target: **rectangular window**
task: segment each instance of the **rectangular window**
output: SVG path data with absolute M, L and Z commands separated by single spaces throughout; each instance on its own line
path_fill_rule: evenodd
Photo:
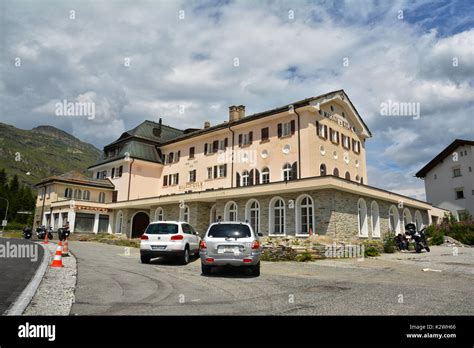
M 106 171 L 102 171 L 101 174 L 101 179 L 106 179 L 107 177 L 107 171 L 105 170 Z
M 353 139 L 352 140 L 352 147 L 354 152 L 358 154 L 359 152 L 360 154 L 360 142 Z
M 212 167 L 208 167 L 207 170 L 207 179 L 212 179 L 213 177 L 213 169 Z
M 171 163 L 169 164 L 173 163 L 174 159 L 174 153 L 170 153 L 168 156 L 168 163 Z
M 122 177 L 123 171 L 123 166 L 120 166 L 118 169 L 118 177 Z
M 267 141 L 269 138 L 269 128 L 267 127 L 261 129 L 261 141 Z
M 189 159 L 194 159 L 195 155 L 195 147 L 190 147 L 189 152 Z
M 464 199 L 464 194 L 463 189 L 457 189 L 455 190 L 456 198 L 457 199 Z
M 212 152 L 213 148 L 213 143 L 206 143 L 204 146 L 204 154 L 207 155 L 214 153 Z
M 343 147 L 346 149 L 350 149 L 350 140 L 348 136 L 344 135 L 342 135 L 342 139 Z
M 115 176 L 115 168 L 112 168 L 111 177 L 112 178 L 116 177 Z
M 227 165 L 225 164 L 223 165 L 219 165 L 218 170 L 218 177 L 220 178 L 222 177 L 226 177 Z
M 282 126 L 282 135 L 283 137 L 291 135 L 291 132 L 290 123 L 283 123 Z
M 461 169 L 459 168 L 453 168 L 453 177 L 458 177 L 462 176 L 461 171 Z
M 163 186 L 168 186 L 168 175 L 164 175 L 163 180 Z
M 191 170 L 193 171 L 189 171 L 189 182 L 196 182 L 196 170 Z
M 289 136 L 295 133 L 295 121 L 293 120 L 291 121 L 286 123 L 282 123 L 278 124 L 278 136 L 279 138 Z
M 227 146 L 227 138 L 224 139 L 219 141 L 219 143 L 218 150 L 221 151 L 225 151 Z

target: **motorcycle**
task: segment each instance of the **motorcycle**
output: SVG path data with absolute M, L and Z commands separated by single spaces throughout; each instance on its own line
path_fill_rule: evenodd
M 41 240 L 44 240 L 46 236 L 46 232 L 48 235 L 48 239 L 51 240 L 53 239 L 53 233 L 52 235 L 53 230 L 50 226 L 48 232 L 45 226 L 41 226 L 36 229 L 37 238 Z
M 23 230 L 23 237 L 26 239 L 30 239 L 32 236 L 32 229 L 28 226 L 26 226 Z
M 60 241 L 64 241 L 67 238 L 69 238 L 70 232 L 69 226 L 67 225 L 66 225 L 61 228 L 58 229 L 58 237 Z
M 405 226 L 406 231 L 405 233 L 411 237 L 414 243 L 416 253 L 420 253 L 424 248 L 427 252 L 430 252 L 430 248 L 429 248 L 425 232 L 426 227 L 424 227 L 419 231 L 417 231 L 415 224 L 411 223 L 410 223 Z

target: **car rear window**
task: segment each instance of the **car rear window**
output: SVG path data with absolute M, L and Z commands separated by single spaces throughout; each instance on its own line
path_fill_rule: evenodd
M 224 238 L 228 237 L 233 238 L 244 238 L 251 237 L 251 232 L 250 228 L 246 225 L 232 224 L 216 224 L 211 227 L 208 233 L 208 237 L 213 238 Z
M 145 232 L 147 234 L 177 234 L 178 232 L 178 226 L 177 224 L 165 223 L 158 223 L 154 224 L 150 224 L 147 228 Z

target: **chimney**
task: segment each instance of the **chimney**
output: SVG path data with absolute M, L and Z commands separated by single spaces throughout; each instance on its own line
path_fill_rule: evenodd
M 239 118 L 238 109 L 237 111 L 237 106 L 233 105 L 229 107 L 229 122 L 233 122 L 238 120 Z
M 204 124 L 204 129 L 210 128 L 210 122 L 209 121 L 205 121 Z
M 243 105 L 239 105 L 237 108 L 238 115 L 238 119 L 241 119 L 245 117 L 245 106 Z

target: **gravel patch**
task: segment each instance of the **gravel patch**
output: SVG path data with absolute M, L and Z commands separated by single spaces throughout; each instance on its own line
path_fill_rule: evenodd
M 33 316 L 44 315 L 69 315 L 72 306 L 75 300 L 74 291 L 75 291 L 77 275 L 77 266 L 76 259 L 72 254 L 70 249 L 68 257 L 62 257 L 63 268 L 53 268 L 49 266 L 32 300 L 22 315 L 29 315 Z M 51 253 L 51 261 L 53 258 L 57 247 L 56 243 L 50 242 L 47 247 Z

